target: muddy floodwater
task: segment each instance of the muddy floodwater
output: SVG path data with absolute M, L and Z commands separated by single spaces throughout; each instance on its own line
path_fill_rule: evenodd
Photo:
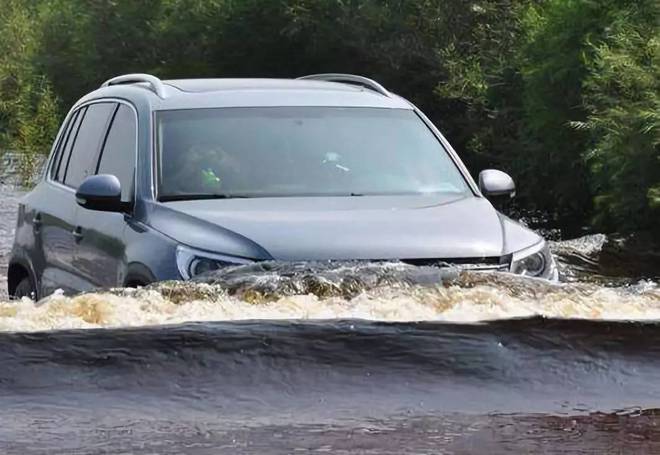
M 502 274 L 479 274 L 398 264 L 259 264 L 220 271 L 191 283 L 164 283 L 137 290 L 117 289 L 71 297 L 55 294 L 37 303 L 0 299 L 0 454 L 275 454 L 308 453 L 365 454 L 660 453 L 660 266 L 654 252 L 630 251 L 614 240 L 597 234 L 551 244 L 561 266 L 562 283 L 554 284 Z M 0 272 L 4 279 L 18 193 L 4 188 L 0 202 Z

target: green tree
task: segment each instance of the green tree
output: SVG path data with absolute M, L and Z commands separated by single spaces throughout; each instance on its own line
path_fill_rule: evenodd
M 591 44 L 594 56 L 588 67 L 589 73 L 585 79 L 584 101 L 588 116 L 586 121 L 574 123 L 575 128 L 590 132 L 592 143 L 584 155 L 591 171 L 596 213 L 595 223 L 599 228 L 627 232 L 647 230 L 660 240 L 660 110 L 660 5 L 654 1 L 641 0 L 630 5 L 620 13 L 607 30 L 604 40 Z
M 31 174 L 35 157 L 49 152 L 51 143 L 59 125 L 59 110 L 57 100 L 46 77 L 37 71 L 34 64 L 34 58 L 40 42 L 37 13 L 34 8 L 29 8 L 23 1 L 7 0 L 0 11 L 0 35 L 4 37 L 0 44 L 0 144 L 22 153 L 21 169 L 26 180 Z
M 529 196 L 541 210 L 557 212 L 565 226 L 574 220 L 578 226 L 588 223 L 592 199 L 589 184 L 589 171 L 583 160 L 583 153 L 587 146 L 589 138 L 584 132 L 570 127 L 570 122 L 584 120 L 586 115 L 582 102 L 582 83 L 587 74 L 587 65 L 593 57 L 589 43 L 598 40 L 615 9 L 608 0 L 550 0 L 538 6 L 530 6 L 522 17 L 525 37 L 519 52 L 520 69 L 523 85 L 522 93 L 523 127 L 520 149 L 516 155 Z

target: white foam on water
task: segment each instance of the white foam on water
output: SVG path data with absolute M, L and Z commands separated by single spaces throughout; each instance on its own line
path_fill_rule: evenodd
M 591 234 L 573 239 L 549 242 L 554 253 L 570 252 L 577 253 L 588 256 L 596 254 L 600 252 L 608 241 L 608 237 L 603 234 Z
M 660 320 L 660 289 L 654 282 L 644 282 L 632 287 L 611 288 L 571 284 L 554 285 L 534 283 L 528 285 L 522 280 L 511 280 L 505 286 L 500 278 L 489 284 L 487 279 L 480 279 L 475 282 L 444 287 L 392 286 L 365 291 L 352 298 L 335 297 L 321 298 L 314 295 L 293 295 L 260 302 L 228 295 L 220 288 L 205 284 L 158 285 L 152 288 L 91 293 L 70 297 L 57 294 L 37 303 L 27 300 L 0 303 L 0 331 L 30 331 L 148 326 L 198 321 L 358 319 L 393 322 L 440 321 L 468 323 L 502 319 L 538 316 L 553 318 L 576 318 L 602 320 Z M 172 290 L 182 286 L 174 299 Z

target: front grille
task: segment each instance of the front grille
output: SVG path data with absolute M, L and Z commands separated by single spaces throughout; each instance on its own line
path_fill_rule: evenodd
M 444 259 L 440 258 L 418 259 L 406 259 L 401 261 L 411 265 L 422 266 L 447 267 L 456 267 L 460 269 L 483 271 L 508 271 L 510 267 L 510 258 L 504 257 L 484 257 L 480 258 L 452 258 Z

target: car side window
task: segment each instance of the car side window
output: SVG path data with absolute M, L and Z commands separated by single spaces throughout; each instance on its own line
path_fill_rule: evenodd
M 98 154 L 107 129 L 108 122 L 116 107 L 116 103 L 106 103 L 96 103 L 89 106 L 82 119 L 74 141 L 73 146 L 67 160 L 64 181 L 65 185 L 76 189 L 86 177 L 94 174 Z M 64 163 L 63 161 L 60 170 Z
M 58 153 L 54 162 L 51 177 L 58 182 L 63 183 L 66 166 L 73 142 L 74 142 L 80 123 L 86 110 L 86 107 L 76 111 L 71 118 L 67 129 L 61 140 Z
M 79 111 L 74 111 L 66 120 L 63 124 L 61 136 L 58 137 L 54 150 L 53 155 L 52 162 L 49 171 L 49 175 L 54 179 L 56 175 L 58 163 L 61 158 L 61 153 L 65 143 L 68 135 L 77 117 Z
M 132 198 L 137 145 L 136 140 L 136 134 L 137 126 L 134 112 L 130 107 L 121 103 L 113 118 L 98 164 L 96 171 L 97 174 L 108 174 L 116 176 L 120 180 L 122 191 L 122 201 L 126 202 L 130 202 Z

